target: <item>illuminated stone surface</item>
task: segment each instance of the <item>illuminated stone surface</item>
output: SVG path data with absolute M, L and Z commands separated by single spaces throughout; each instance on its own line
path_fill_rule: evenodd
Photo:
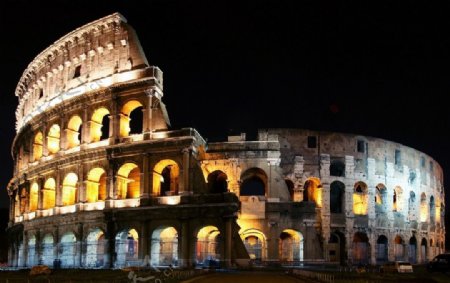
M 208 143 L 192 128 L 168 131 L 169 122 L 163 101 L 162 71 L 147 61 L 134 31 L 120 14 L 114 14 L 88 24 L 64 36 L 36 57 L 25 71 L 18 85 L 17 133 L 12 149 L 15 162 L 14 175 L 8 187 L 11 204 L 8 234 L 10 239 L 9 264 L 13 266 L 53 265 L 55 259 L 60 259 L 62 267 L 119 267 L 144 264 L 181 266 L 208 265 L 220 260 L 222 265 L 245 264 L 250 258 L 256 261 L 278 260 L 285 264 L 297 264 L 301 261 L 316 260 L 346 263 L 377 263 L 398 258 L 423 263 L 444 250 L 444 194 L 442 169 L 432 158 L 411 148 L 381 139 L 354 135 L 293 129 L 259 130 L 257 141 L 245 141 L 245 134 L 229 137 L 227 142 Z

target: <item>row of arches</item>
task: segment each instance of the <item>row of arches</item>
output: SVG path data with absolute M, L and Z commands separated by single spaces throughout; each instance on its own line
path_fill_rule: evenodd
M 58 123 L 52 124 L 46 133 L 45 139 L 43 131 L 37 131 L 34 136 L 32 150 L 33 161 L 37 161 L 44 156 L 44 146 L 47 150 L 49 156 L 60 151 L 61 147 L 65 149 L 70 149 L 79 146 L 83 141 L 87 143 L 92 143 L 107 139 L 112 135 L 110 123 L 111 115 L 110 111 L 105 107 L 99 107 L 93 111 L 88 121 L 83 121 L 82 115 L 76 114 L 70 117 L 63 131 Z M 124 104 L 121 109 L 119 117 L 119 137 L 126 137 L 132 134 L 138 134 L 143 132 L 143 104 L 136 100 L 131 100 Z M 61 145 L 61 139 L 65 134 L 65 145 Z

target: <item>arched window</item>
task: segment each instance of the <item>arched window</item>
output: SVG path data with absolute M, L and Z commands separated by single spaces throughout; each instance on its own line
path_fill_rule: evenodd
M 117 233 L 116 237 L 115 250 L 117 254 L 115 266 L 118 267 L 126 266 L 128 262 L 135 262 L 138 258 L 138 247 L 139 235 L 135 229 L 131 229 L 129 230 L 125 230 Z
M 89 171 L 86 190 L 86 201 L 89 203 L 105 200 L 107 195 L 106 190 L 106 171 L 102 168 L 94 168 Z
M 173 227 L 164 226 L 157 229 L 152 233 L 151 244 L 151 262 L 152 266 L 178 266 L 178 231 Z
M 345 186 L 342 182 L 336 181 L 335 181 L 331 183 L 330 188 L 330 212 L 333 213 L 343 213 L 344 200 L 345 192 Z
M 242 241 L 243 241 L 248 254 L 252 260 L 256 260 L 258 261 L 265 260 L 267 256 L 266 253 L 266 237 L 263 232 L 257 229 L 252 228 L 244 231 L 240 234 Z
M 436 212 L 434 196 L 431 196 L 430 199 L 429 206 L 430 210 L 429 212 L 430 218 L 430 222 L 431 224 L 435 224 L 435 220 Z
M 377 264 L 380 264 L 388 261 L 388 240 L 386 236 L 382 235 L 378 237 L 376 249 L 376 256 Z
M 290 229 L 286 229 L 280 234 L 279 243 L 279 258 L 281 262 L 288 261 L 303 261 L 303 243 L 304 239 L 302 234 L 296 230 Z
M 33 157 L 34 161 L 36 161 L 40 159 L 42 157 L 43 153 L 43 136 L 42 132 L 37 132 L 34 138 L 33 149 Z
M 90 126 L 90 140 L 91 142 L 95 142 L 106 139 L 109 137 L 109 112 L 106 108 L 102 107 L 95 110 L 92 116 Z
M 412 191 L 410 191 L 410 195 L 408 201 L 408 211 L 409 219 L 411 220 L 415 219 L 416 215 L 416 204 L 415 206 L 416 201 L 416 197 L 414 192 Z
M 416 260 L 417 248 L 417 242 L 415 237 L 414 236 L 410 238 L 409 242 L 408 257 L 409 257 L 408 259 L 410 263 L 416 263 L 417 259 Z
M 153 194 L 160 196 L 169 196 L 178 195 L 179 191 L 179 187 L 180 169 L 177 163 L 174 160 L 166 159 L 164 160 L 160 160 L 155 166 L 153 172 Z
M 59 125 L 55 124 L 53 124 L 50 128 L 47 137 L 47 147 L 50 154 L 53 154 L 59 151 L 60 149 L 60 129 Z
M 368 262 L 369 247 L 368 244 L 368 238 L 366 234 L 361 232 L 358 232 L 354 234 L 353 241 L 353 263 L 358 264 L 367 264 Z
M 387 191 L 386 187 L 382 184 L 378 184 L 376 187 L 375 204 L 375 209 L 376 213 L 386 213 L 387 211 Z
M 404 246 L 404 242 L 401 236 L 397 235 L 395 238 L 394 243 L 395 243 L 394 247 L 395 255 L 395 259 L 396 261 L 400 261 L 404 260 L 405 256 Z
M 80 145 L 81 137 L 82 121 L 80 117 L 76 115 L 70 118 L 66 131 L 67 144 L 67 148 L 69 149 Z
M 103 267 L 105 263 L 106 247 L 107 242 L 105 239 L 105 235 L 103 231 L 98 228 L 96 228 L 89 233 L 86 239 L 86 243 L 85 266 L 88 267 Z
M 402 197 L 403 191 L 401 187 L 397 186 L 394 188 L 393 201 L 393 211 L 397 212 L 402 210 Z
M 421 194 L 420 207 L 420 221 L 422 222 L 426 222 L 428 218 L 428 208 L 426 194 L 424 193 Z
M 123 137 L 129 136 L 130 134 L 141 133 L 142 131 L 142 125 L 143 121 L 142 117 L 142 109 L 143 105 L 139 101 L 131 100 L 122 107 L 120 119 L 120 136 Z
M 136 164 L 132 163 L 126 163 L 122 165 L 118 171 L 117 178 L 118 185 L 117 190 L 117 198 L 119 199 L 134 198 L 138 198 L 140 195 L 140 169 Z
M 218 228 L 214 226 L 208 226 L 201 228 L 197 234 L 196 253 L 196 259 L 198 263 L 202 263 L 205 265 L 212 261 L 216 261 L 221 259 L 222 249 L 221 244 L 222 246 L 222 238 L 220 232 Z
M 315 203 L 317 207 L 322 207 L 322 185 L 320 179 L 313 177 L 309 178 L 308 178 L 303 187 L 303 201 L 310 201 Z
M 259 168 L 252 168 L 245 171 L 241 176 L 240 196 L 265 196 L 266 192 L 267 176 L 263 170 Z
M 77 201 L 77 188 L 78 176 L 74 173 L 68 173 L 65 177 L 63 182 L 62 195 L 62 203 L 64 206 L 71 205 L 75 204 Z
M 30 190 L 29 203 L 29 211 L 32 212 L 37 210 L 38 204 L 38 200 L 39 188 L 37 183 L 35 181 L 31 186 Z
M 43 192 L 43 202 L 42 200 L 43 205 L 43 209 L 49 209 L 54 207 L 55 205 L 55 193 L 56 183 L 54 179 L 52 178 L 48 178 L 50 179 L 47 179 L 44 185 Z
M 208 181 L 208 191 L 211 193 L 223 193 L 228 191 L 228 186 L 227 175 L 223 172 L 219 170 L 216 170 L 209 174 L 207 179 Z
M 354 187 L 353 200 L 353 211 L 355 215 L 367 215 L 368 209 L 368 191 L 367 186 L 365 183 L 361 182 L 357 182 Z
M 333 160 L 330 165 L 330 174 L 331 176 L 344 177 L 345 175 L 345 164 L 343 161 L 339 160 Z

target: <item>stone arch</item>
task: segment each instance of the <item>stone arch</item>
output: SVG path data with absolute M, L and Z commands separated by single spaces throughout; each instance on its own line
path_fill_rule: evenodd
M 126 266 L 126 263 L 130 261 L 134 261 L 138 259 L 138 245 L 139 237 L 138 232 L 134 229 L 126 229 L 118 232 L 115 238 L 116 243 L 115 244 L 115 250 L 117 255 L 116 257 L 115 266 L 118 267 Z
M 427 198 L 425 193 L 423 193 L 421 194 L 420 205 L 420 222 L 427 222 L 428 216 L 428 209 Z
M 72 205 L 76 203 L 77 203 L 77 191 L 78 187 L 77 185 L 78 181 L 78 177 L 75 173 L 71 172 L 67 174 L 66 175 L 63 181 L 62 194 L 62 204 L 63 206 Z
M 303 201 L 310 201 L 315 203 L 317 207 L 322 207 L 322 185 L 320 179 L 315 177 L 309 177 L 304 184 L 303 189 Z
M 81 139 L 82 123 L 82 119 L 77 115 L 73 115 L 70 119 L 68 123 L 66 131 L 66 135 L 67 149 L 69 149 L 80 145 Z
M 53 265 L 53 261 L 55 257 L 54 254 L 54 249 L 55 247 L 54 242 L 54 238 L 52 234 L 48 233 L 43 236 L 42 240 L 42 244 L 41 248 L 42 252 L 41 253 L 41 257 L 42 257 L 40 261 L 43 265 L 51 266 Z
M 197 234 L 196 251 L 196 259 L 197 263 L 204 266 L 208 266 L 213 264 L 221 259 L 222 247 L 222 239 L 220 230 L 215 226 L 204 226 L 199 230 Z
M 376 186 L 375 205 L 375 209 L 376 213 L 381 214 L 379 213 L 383 214 L 387 213 L 387 190 L 385 186 L 381 183 Z
M 210 173 L 207 178 L 208 182 L 208 192 L 213 193 L 223 193 L 228 191 L 228 178 L 226 174 L 222 171 L 221 170 L 217 170 Z
M 302 234 L 298 231 L 291 229 L 284 229 L 279 237 L 279 257 L 280 261 L 284 262 L 303 261 L 303 248 L 304 238 Z
M 429 207 L 430 223 L 430 224 L 434 225 L 435 223 L 436 209 L 434 196 L 430 196 Z
M 48 132 L 47 139 L 47 147 L 49 154 L 53 154 L 57 153 L 60 149 L 60 137 L 61 135 L 60 130 L 60 126 L 56 124 L 53 124 L 50 128 Z
M 353 200 L 353 211 L 355 215 L 367 215 L 368 211 L 368 188 L 367 186 L 364 182 L 360 181 L 355 183 L 354 187 Z
M 266 260 L 267 256 L 267 242 L 266 237 L 263 232 L 257 229 L 252 228 L 244 231 L 240 234 L 240 236 L 250 257 L 250 259 L 258 261 Z
M 345 186 L 342 182 L 338 181 L 335 181 L 330 184 L 330 212 L 333 213 L 342 213 L 344 212 L 345 202 Z
M 404 241 L 402 237 L 400 235 L 396 235 L 395 239 L 394 240 L 394 257 L 396 261 L 401 261 L 405 259 Z
M 36 236 L 34 235 L 30 235 L 28 238 L 28 242 L 27 246 L 28 248 L 27 255 L 28 253 L 27 260 L 27 266 L 29 267 L 33 267 L 33 266 L 38 264 L 38 262 L 36 250 Z
M 428 246 L 426 238 L 422 238 L 421 243 L 421 248 L 420 250 L 422 262 L 427 262 L 428 250 Z
M 343 161 L 339 160 L 332 160 L 330 164 L 330 176 L 343 177 L 345 176 L 345 164 Z
M 377 264 L 382 264 L 388 261 L 388 239 L 386 236 L 382 235 L 380 235 L 377 240 L 376 247 L 376 260 Z
M 117 175 L 117 199 L 136 198 L 140 197 L 140 169 L 136 164 L 132 163 L 124 163 L 119 169 Z
M 415 237 L 413 236 L 412 236 L 409 241 L 408 255 L 408 259 L 410 263 L 414 263 L 413 264 L 417 262 L 417 241 Z
M 106 251 L 106 247 L 107 241 L 106 242 L 104 231 L 99 228 L 95 228 L 90 231 L 86 238 L 86 243 L 85 266 L 88 267 L 103 267 L 105 264 Z
M 240 178 L 241 182 L 240 189 L 240 196 L 253 196 L 251 195 L 260 196 L 266 196 L 268 178 L 266 173 L 262 169 L 254 167 L 249 169 L 242 173 Z
M 64 267 L 73 267 L 77 266 L 75 259 L 76 259 L 77 251 L 76 242 L 77 244 L 77 239 L 74 233 L 72 232 L 67 232 L 62 235 L 60 242 L 60 252 L 61 266 Z
M 367 234 L 362 232 L 356 232 L 353 237 L 353 263 L 356 264 L 367 264 L 369 259 L 370 249 Z
M 56 185 L 55 179 L 53 178 L 48 178 L 45 183 L 42 192 L 43 198 L 42 203 L 43 209 L 49 209 L 55 207 Z
M 339 262 L 341 265 L 345 263 L 346 258 L 345 239 L 345 235 L 339 231 L 335 231 L 335 232 L 330 234 L 330 237 L 328 243 L 329 260 L 332 262 Z
M 178 266 L 178 232 L 174 227 L 170 226 L 161 226 L 153 231 L 151 239 L 151 266 Z
M 90 140 L 91 142 L 95 142 L 106 139 L 108 138 L 110 134 L 109 123 L 109 117 L 110 113 L 108 109 L 104 107 L 100 107 L 95 110 L 92 115 L 90 125 L 89 124 L 90 130 Z
M 134 134 L 137 129 L 132 128 L 131 122 L 133 117 L 132 113 L 137 115 L 138 116 L 137 110 L 138 111 L 140 111 L 140 117 L 142 117 L 142 112 L 143 104 L 140 102 L 136 100 L 130 100 L 122 106 L 120 120 L 120 136 L 122 137 L 126 137 L 130 135 L 130 134 Z M 138 132 L 142 132 L 142 125 L 141 128 Z M 142 123 L 142 119 L 140 122 Z
M 178 195 L 179 191 L 180 167 L 176 161 L 169 159 L 165 159 L 160 161 L 154 166 L 153 173 L 153 194 L 159 196 L 163 196 Z
M 29 211 L 32 212 L 36 211 L 38 207 L 38 203 L 39 187 L 37 183 L 38 182 L 33 182 L 30 188 L 29 201 Z
M 393 211 L 398 212 L 400 212 L 403 208 L 403 190 L 400 186 L 396 186 L 394 189 L 393 196 Z
M 42 132 L 38 131 L 34 137 L 33 146 L 33 160 L 36 161 L 40 159 L 43 155 L 43 136 Z
M 107 197 L 106 182 L 107 176 L 106 172 L 103 168 L 97 167 L 90 170 L 87 177 L 86 188 L 86 201 L 89 203 L 100 201 L 104 201 Z
M 408 202 L 408 215 L 410 219 L 411 220 L 416 219 L 416 204 L 415 206 L 416 201 L 416 197 L 414 192 L 412 191 L 410 191 Z

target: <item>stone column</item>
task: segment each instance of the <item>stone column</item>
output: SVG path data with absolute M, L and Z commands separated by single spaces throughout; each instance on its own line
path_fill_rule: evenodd
M 233 219 L 232 217 L 228 217 L 226 218 L 225 219 L 225 233 L 224 242 L 225 240 L 224 247 L 224 256 L 225 254 L 224 261 L 225 267 L 231 267 L 232 247 L 232 235 Z
M 149 196 L 149 189 L 150 187 L 149 176 L 151 173 L 149 167 L 149 154 L 147 153 L 148 154 L 144 154 L 143 158 L 142 171 L 142 176 L 141 181 L 142 185 L 140 189 L 140 192 L 141 204 L 148 202 Z
M 22 259 L 23 267 L 26 267 L 28 264 L 28 233 L 25 231 L 23 235 L 23 248 Z
M 138 255 L 141 260 L 141 258 L 143 259 L 147 256 L 149 256 L 149 250 L 150 252 L 149 245 L 149 225 L 148 221 L 144 221 L 141 228 L 141 235 L 139 238 L 139 250 Z
M 111 106 L 110 123 L 110 130 L 109 132 L 110 136 L 110 140 L 109 144 L 112 145 L 118 143 L 120 139 L 120 112 L 118 103 L 118 98 L 117 94 L 113 93 L 112 96 Z
M 67 131 L 66 124 L 66 118 L 64 114 L 63 113 L 60 117 L 60 124 L 59 122 L 60 130 L 60 151 L 62 150 L 66 150 L 67 148 L 67 136 L 66 129 Z
M 63 206 L 62 201 L 62 183 L 60 174 L 61 174 L 60 170 L 58 168 L 55 170 L 56 178 L 55 183 L 56 181 L 55 190 L 55 207 L 54 212 L 55 214 L 59 214 L 59 207 Z
M 148 138 L 151 138 L 151 133 L 153 130 L 153 115 L 152 111 L 153 99 L 154 93 L 153 95 L 154 90 L 153 89 L 149 89 L 145 91 L 145 92 L 147 96 L 147 104 L 145 109 L 143 109 L 143 115 L 144 119 L 143 124 L 143 132 L 148 135 Z
M 83 223 L 79 222 L 81 223 L 78 223 L 78 239 L 76 243 L 76 255 L 75 266 L 82 267 L 83 265 L 83 261 L 82 263 L 83 257 L 83 236 L 84 234 Z
M 180 240 L 181 238 L 181 249 L 179 249 L 179 252 L 181 256 L 179 258 L 180 263 L 180 267 L 185 268 L 189 268 L 191 264 L 190 242 L 190 233 L 189 220 L 187 219 L 183 219 L 181 223 L 181 235 Z
M 185 147 L 182 151 L 183 157 L 182 172 L 180 172 L 182 175 L 182 182 L 180 182 L 179 187 L 179 193 L 180 195 L 184 195 L 189 194 L 191 190 L 189 182 L 190 172 L 190 149 Z

